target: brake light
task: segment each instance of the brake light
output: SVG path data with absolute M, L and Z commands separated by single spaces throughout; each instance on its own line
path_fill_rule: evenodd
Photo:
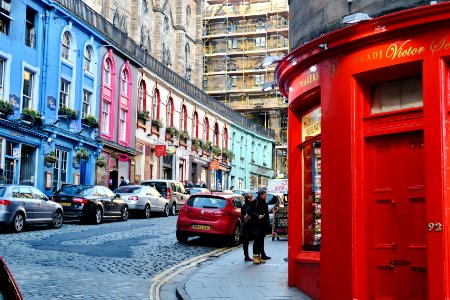
M 212 212 L 212 215 L 219 216 L 231 216 L 232 214 L 230 212 L 222 210 L 220 210 Z
M 72 202 L 77 203 L 83 204 L 87 204 L 89 201 L 87 199 L 81 198 L 73 198 Z
M 9 206 L 11 202 L 8 200 L 0 200 L 0 205 L 2 205 Z
M 167 189 L 167 199 L 170 200 L 171 198 L 171 189 L 169 186 Z
M 137 201 L 139 200 L 139 197 L 137 196 L 130 196 L 128 199 L 128 200 Z

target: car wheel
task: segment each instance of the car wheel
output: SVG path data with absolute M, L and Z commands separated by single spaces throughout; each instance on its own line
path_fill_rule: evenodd
M 57 210 L 54 215 L 53 218 L 52 223 L 50 223 L 50 225 L 52 228 L 56 228 L 56 229 L 61 227 L 63 223 L 63 214 L 61 210 Z
M 97 225 L 101 223 L 102 217 L 102 213 L 103 213 L 101 208 L 100 207 L 96 207 L 94 218 L 93 220 L 94 224 L 98 224 Z
M 126 206 L 124 206 L 122 210 L 121 216 L 120 220 L 123 221 L 127 221 L 129 216 L 129 214 L 128 207 Z
M 18 233 L 22 231 L 25 225 L 25 219 L 23 213 L 19 212 L 14 216 L 12 223 L 11 224 L 11 228 L 14 232 Z
M 168 217 L 169 215 L 169 207 L 167 203 L 164 208 L 164 212 L 163 213 L 165 217 Z
M 143 214 L 144 218 L 150 218 L 151 216 L 151 208 L 149 204 L 146 204 L 145 208 L 144 209 Z
M 176 206 L 175 202 L 174 202 L 171 207 L 170 214 L 170 215 L 175 216 L 176 214 Z
M 178 241 L 178 242 L 183 243 L 187 243 L 188 239 L 188 236 L 184 233 L 177 231 L 176 232 L 176 237 Z
M 230 244 L 231 246 L 235 246 L 239 245 L 240 241 L 241 231 L 241 229 L 239 225 L 236 225 L 233 232 L 232 236 L 230 238 Z

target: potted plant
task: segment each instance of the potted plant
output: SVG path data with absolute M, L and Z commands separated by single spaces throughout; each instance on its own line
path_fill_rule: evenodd
M 229 149 L 225 148 L 223 149 L 222 150 L 222 156 L 227 158 L 231 158 L 232 157 L 232 153 Z
M 201 144 L 201 148 L 202 148 L 204 154 L 209 154 L 211 150 L 212 144 L 210 141 L 206 141 Z
M 38 126 L 42 125 L 43 121 L 43 118 L 40 112 L 37 111 L 30 108 L 24 108 L 21 113 L 21 118 L 22 120 Z
M 158 128 L 158 129 L 162 127 L 163 127 L 163 125 L 162 121 L 155 119 L 153 119 L 152 122 L 152 126 L 154 126 Z
M 201 140 L 200 140 L 197 138 L 193 138 L 192 141 L 192 150 L 194 151 L 198 151 L 199 148 L 201 148 L 201 142 L 202 144 Z
M 179 136 L 179 131 L 175 127 L 167 126 L 165 130 L 166 134 L 166 138 L 169 138 L 170 139 L 174 137 L 174 136 L 177 137 Z
M 96 165 L 101 168 L 105 167 L 107 162 L 106 158 L 101 156 L 96 160 Z
M 58 161 L 58 157 L 54 151 L 52 151 L 46 155 L 44 159 L 47 163 L 54 163 Z
M 213 146 L 212 147 L 212 152 L 214 156 L 219 156 L 221 154 L 221 150 L 219 146 L 215 145 Z
M 79 159 L 87 159 L 91 156 L 90 155 L 87 149 L 85 148 L 81 148 L 77 150 L 76 155 Z
M 150 112 L 148 111 L 139 111 L 138 115 L 138 119 L 145 121 L 149 121 L 151 120 L 150 116 Z
M 58 115 L 61 117 L 65 117 L 69 120 L 77 120 L 79 116 L 78 111 L 67 106 L 61 106 L 58 111 Z
M 13 114 L 14 112 L 14 107 L 12 103 L 11 102 L 0 99 L 0 114 L 6 117 Z
M 99 128 L 99 121 L 98 123 L 97 118 L 91 115 L 85 115 L 85 117 L 81 120 L 84 125 L 93 129 Z
M 180 132 L 179 135 L 180 139 L 182 139 L 186 141 L 189 139 L 189 133 L 185 130 L 184 130 Z

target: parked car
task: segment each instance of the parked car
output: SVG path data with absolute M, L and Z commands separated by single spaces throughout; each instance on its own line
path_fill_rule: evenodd
M 237 189 L 233 190 L 233 192 L 234 194 L 243 195 L 247 193 L 253 193 L 253 191 L 252 190 L 244 189 Z
M 61 204 L 64 209 L 64 219 L 79 219 L 83 221 L 90 221 L 95 224 L 101 223 L 102 219 L 117 218 L 123 221 L 127 221 L 129 214 L 129 209 L 127 203 L 116 195 L 107 187 L 95 185 L 66 185 L 51 196 L 51 199 L 56 202 Z
M 47 196 L 35 187 L 16 185 L 0 185 L 0 225 L 9 226 L 12 231 L 17 232 L 21 232 L 24 228 L 25 225 L 34 224 L 48 224 L 54 228 L 60 228 L 63 223 L 63 210 L 62 206 L 49 200 Z
M 185 189 L 182 183 L 178 181 L 172 180 L 160 179 L 155 180 L 145 180 L 141 182 L 141 185 L 150 186 L 154 188 L 164 197 L 169 201 L 169 207 L 170 215 L 175 215 L 177 211 L 186 201 L 189 197 L 189 193 Z
M 206 193 L 211 192 L 208 189 L 204 188 L 193 187 L 188 189 L 189 194 L 192 195 L 199 193 Z
M 157 190 L 150 186 L 136 185 L 131 186 L 123 186 L 116 189 L 113 193 L 120 195 L 120 198 L 124 200 L 128 205 L 130 212 L 135 211 L 140 213 L 144 218 L 149 218 L 153 212 L 163 213 L 167 217 L 169 214 L 169 201 L 160 194 Z
M 3 258 L 0 255 L 0 299 L 11 300 L 22 300 L 24 299 L 16 282 L 11 272 Z
M 239 245 L 242 226 L 241 221 L 241 209 L 243 202 L 242 196 L 228 193 L 199 193 L 191 196 L 181 209 L 178 218 L 176 228 L 176 236 L 178 241 L 182 243 L 187 242 L 188 238 L 194 236 L 223 236 L 227 238 L 232 245 Z

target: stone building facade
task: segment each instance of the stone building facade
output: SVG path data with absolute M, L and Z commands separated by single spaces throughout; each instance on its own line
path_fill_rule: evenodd
M 113 0 L 82 0 L 88 5 L 127 35 L 150 54 L 184 78 L 197 86 L 201 86 L 202 78 L 202 25 L 201 2 L 197 0 Z

